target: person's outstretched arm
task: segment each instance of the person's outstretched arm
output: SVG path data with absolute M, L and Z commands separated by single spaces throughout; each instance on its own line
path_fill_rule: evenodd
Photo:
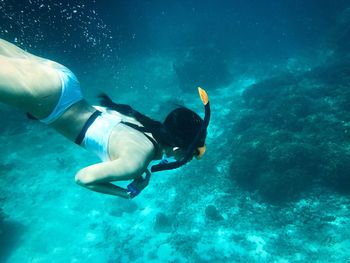
M 127 161 L 120 159 L 113 160 L 115 161 L 104 162 L 96 164 L 86 167 L 82 169 L 77 173 L 75 177 L 75 181 L 80 185 L 89 189 L 90 190 L 106 194 L 113 195 L 128 199 L 134 197 L 128 190 L 115 185 L 110 182 L 117 181 L 121 181 L 130 180 L 141 177 L 146 168 L 142 163 L 129 160 Z

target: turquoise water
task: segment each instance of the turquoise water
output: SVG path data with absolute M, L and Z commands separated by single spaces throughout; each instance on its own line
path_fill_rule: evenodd
M 205 88 L 210 96 L 212 112 L 207 141 L 207 153 L 202 161 L 194 161 L 177 170 L 154 174 L 148 187 L 135 200 L 129 201 L 88 191 L 74 184 L 74 175 L 79 169 L 98 161 L 97 157 L 76 146 L 40 123 L 28 120 L 23 113 L 4 104 L 0 104 L 0 143 L 2 147 L 0 169 L 0 262 L 221 262 L 348 262 L 350 258 L 350 207 L 349 94 L 350 78 L 349 48 L 350 6 L 346 1 L 257 1 L 104 1 L 36 1 L 0 1 L 0 36 L 38 55 L 56 60 L 74 70 L 81 83 L 83 92 L 92 105 L 97 103 L 96 95 L 102 91 L 108 93 L 114 100 L 131 105 L 140 111 L 161 121 L 176 104 L 185 105 L 203 115 L 201 103 L 196 92 L 197 85 Z

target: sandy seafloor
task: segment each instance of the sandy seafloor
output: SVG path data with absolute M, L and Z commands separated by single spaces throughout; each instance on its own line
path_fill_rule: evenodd
M 0 161 L 0 262 L 17 263 L 51 263 L 180 262 L 280 262 L 350 262 L 350 200 L 348 194 L 343 194 L 321 185 L 316 185 L 306 191 L 301 191 L 295 199 L 277 204 L 272 204 L 262 199 L 257 190 L 246 191 L 235 183 L 231 168 L 236 161 L 232 142 L 241 136 L 231 131 L 235 121 L 244 111 L 241 106 L 243 92 L 253 84 L 283 72 L 295 74 L 308 71 L 325 63 L 337 49 L 337 44 L 326 45 L 319 44 L 319 50 L 303 49 L 302 44 L 284 57 L 267 59 L 268 55 L 241 63 L 247 57 L 263 53 L 269 46 L 263 43 L 261 49 L 236 61 L 234 56 L 228 58 L 229 71 L 233 73 L 229 81 L 214 88 L 208 88 L 212 110 L 212 117 L 208 132 L 207 153 L 202 161 L 194 161 L 177 170 L 154 174 L 148 187 L 138 197 L 131 201 L 91 192 L 75 184 L 74 175 L 79 169 L 99 161 L 97 157 L 76 146 L 41 123 L 27 119 L 23 113 L 5 105 L 0 104 Z M 171 33 L 180 39 L 183 32 L 193 34 L 197 28 L 180 21 L 174 22 L 169 8 L 171 27 L 162 27 L 163 33 L 152 37 L 159 36 L 144 53 L 142 43 L 142 26 L 135 38 L 126 33 L 130 38 L 118 52 L 124 52 L 128 44 L 133 45 L 126 53 L 138 48 L 142 56 L 127 54 L 116 65 L 105 63 L 97 54 L 105 52 L 104 42 L 92 42 L 95 53 L 86 55 L 87 60 L 96 55 L 95 60 L 89 65 L 81 63 L 79 68 L 76 63 L 86 54 L 83 48 L 74 62 L 75 43 L 72 53 L 65 53 L 61 62 L 71 67 L 81 81 L 84 94 L 91 103 L 96 103 L 96 95 L 101 91 L 105 91 L 118 101 L 132 105 L 140 111 L 162 120 L 174 102 L 184 104 L 202 115 L 201 103 L 195 90 L 185 92 L 179 88 L 173 66 L 184 50 L 193 49 L 193 43 L 180 47 L 167 47 L 172 43 Z M 40 55 L 52 54 L 53 58 L 74 43 L 51 40 L 57 46 L 48 46 L 46 52 L 42 51 L 46 44 L 45 34 L 38 36 L 21 30 L 22 42 L 17 44 L 35 43 L 29 49 L 34 52 L 36 44 L 41 50 Z M 220 45 L 215 46 L 215 31 L 202 30 L 205 37 L 195 42 L 214 52 L 214 60 L 207 62 L 205 55 L 198 63 L 215 63 L 215 55 Z M 282 35 L 282 40 L 288 49 L 289 40 L 293 40 L 289 48 L 303 41 L 293 38 L 299 31 L 294 28 L 290 31 L 282 25 L 281 33 L 287 31 L 291 36 Z M 349 39 L 350 7 L 343 14 L 340 28 L 345 40 Z M 150 33 L 159 31 L 166 13 L 160 12 L 158 17 L 150 21 Z M 251 51 L 255 38 L 248 35 L 248 39 L 243 40 L 243 51 Z M 314 32 L 324 32 L 308 17 L 302 17 Z M 349 59 L 348 45 L 340 40 L 338 52 L 343 51 Z M 250 15 L 248 21 L 259 14 L 266 20 L 266 14 L 244 9 Z M 91 23 L 99 21 L 82 7 L 78 14 L 89 13 Z M 249 23 L 247 28 L 262 32 L 259 24 Z M 11 41 L 9 30 L 0 26 L 1 33 Z M 244 36 L 231 36 L 230 42 L 239 43 Z M 189 10 L 190 22 L 198 8 Z M 141 16 L 132 22 L 137 25 L 143 21 Z M 299 81 L 307 88 L 309 79 Z M 338 101 L 329 100 L 327 105 L 334 106 Z M 32 0 L 40 10 L 42 2 Z M 350 83 L 341 83 L 344 92 Z M 35 19 L 32 13 L 23 19 Z M 340 32 L 329 30 L 332 37 Z M 157 51 L 163 40 L 164 50 Z M 205 42 L 214 37 L 213 45 Z M 0 8 L 6 5 L 5 1 L 0 1 Z M 344 120 L 344 126 L 350 125 L 349 121 Z M 172 31 L 180 28 L 180 34 Z M 66 19 L 66 10 L 61 15 Z M 347 142 L 342 147 L 349 149 Z M 246 22 L 242 13 L 242 24 Z M 48 27 L 54 33 L 56 28 Z

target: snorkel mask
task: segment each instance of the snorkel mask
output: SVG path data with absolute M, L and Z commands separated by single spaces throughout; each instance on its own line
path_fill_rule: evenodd
M 206 149 L 205 144 L 201 147 L 196 147 L 205 134 L 210 120 L 210 105 L 208 96 L 206 92 L 198 86 L 198 92 L 204 106 L 205 110 L 205 116 L 201 126 L 193 141 L 187 149 L 185 154 L 183 158 L 177 161 L 168 162 L 167 159 L 163 159 L 160 163 L 152 166 L 151 168 L 151 172 L 155 172 L 174 169 L 178 168 L 182 166 L 192 159 L 193 155 L 199 160 L 204 154 Z

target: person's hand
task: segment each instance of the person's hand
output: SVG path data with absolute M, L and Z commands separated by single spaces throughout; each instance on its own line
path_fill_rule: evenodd
M 138 195 L 149 183 L 149 182 L 151 174 L 147 169 L 146 173 L 146 177 L 144 178 L 141 176 L 138 177 L 131 182 L 127 187 L 129 193 L 132 198 Z
M 137 178 L 133 181 L 135 186 L 140 190 L 138 191 L 142 191 L 149 183 L 149 180 L 144 179 L 141 175 L 140 177 Z

